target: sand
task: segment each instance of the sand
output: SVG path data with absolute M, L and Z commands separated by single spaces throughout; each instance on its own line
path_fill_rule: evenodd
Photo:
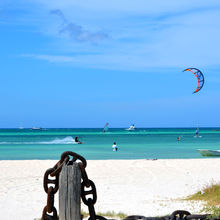
M 105 160 L 89 161 L 86 169 L 89 178 L 95 183 L 97 191 L 97 202 L 95 205 L 96 212 L 105 212 L 109 211 L 122 212 L 128 215 L 160 216 L 169 214 L 178 209 L 186 210 L 194 214 L 199 213 L 203 206 L 203 203 L 185 201 L 181 199 L 202 189 L 206 186 L 211 184 L 220 182 L 220 174 L 219 170 L 220 164 L 220 159 L 183 159 L 179 160 L 175 159 L 169 160 L 164 160 Z M 13 219 L 20 220 L 33 220 L 41 217 L 42 210 L 46 203 L 47 196 L 43 188 L 43 175 L 47 169 L 54 166 L 57 161 L 47 160 L 30 160 L 28 161 L 0 161 L 0 219 L 9 220 Z M 58 210 L 58 192 L 55 196 L 55 205 Z M 83 210 L 87 211 L 87 206 L 82 206 Z

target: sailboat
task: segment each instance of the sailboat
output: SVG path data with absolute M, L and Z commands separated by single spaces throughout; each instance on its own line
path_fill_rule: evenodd
M 109 123 L 107 122 L 104 127 L 103 130 L 103 132 L 107 132 L 109 128 L 108 127 Z

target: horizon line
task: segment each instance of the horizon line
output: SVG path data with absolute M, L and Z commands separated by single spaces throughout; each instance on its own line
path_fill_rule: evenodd
M 167 128 L 196 128 L 196 127 L 203 128 L 220 128 L 220 126 L 191 126 L 187 127 L 136 127 L 136 129 L 150 129 Z M 103 129 L 104 125 L 103 127 L 37 127 L 43 130 L 46 129 Z M 17 127 L 3 128 L 4 127 L 0 128 L 1 129 L 17 129 L 21 130 L 26 129 L 33 129 L 33 127 Z M 125 129 L 128 127 L 109 127 L 109 129 Z

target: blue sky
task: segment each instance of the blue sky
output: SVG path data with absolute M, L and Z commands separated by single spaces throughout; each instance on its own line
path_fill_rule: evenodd
M 127 127 L 133 123 L 138 127 L 193 127 L 197 125 L 201 126 L 220 126 L 220 104 L 219 100 L 220 94 L 220 1 L 216 0 L 203 1 L 191 0 L 172 1 L 156 0 L 152 1 L 140 0 L 121 0 L 103 1 L 97 0 L 85 1 L 55 0 L 51 1 L 35 0 L 22 0 L 18 1 L 4 0 L 0 2 L 0 39 L 1 79 L 0 94 L 1 98 L 0 119 L 0 127 L 5 128 L 24 126 L 22 127 L 103 127 L 107 121 L 111 127 Z M 205 76 L 205 85 L 199 93 L 192 94 L 198 84 L 193 74 L 181 71 L 189 67 L 195 67 L 201 70 Z

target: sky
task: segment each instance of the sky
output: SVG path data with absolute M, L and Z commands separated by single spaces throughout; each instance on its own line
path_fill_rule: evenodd
M 129 127 L 132 123 L 137 127 L 202 127 L 220 127 L 220 42 L 220 0 L 203 1 L 199 0 L 147 0 L 113 0 L 109 1 L 93 0 L 55 0 L 51 1 L 43 0 L 0 0 L 0 7 L 0 97 L 1 101 L 0 116 L 0 128 L 36 127 L 55 128 L 66 128 L 103 127 L 107 121 L 110 127 Z M 204 73 L 205 83 L 202 89 L 196 94 L 192 94 L 197 86 L 197 78 L 191 73 L 182 71 L 191 66 L 199 69 Z

